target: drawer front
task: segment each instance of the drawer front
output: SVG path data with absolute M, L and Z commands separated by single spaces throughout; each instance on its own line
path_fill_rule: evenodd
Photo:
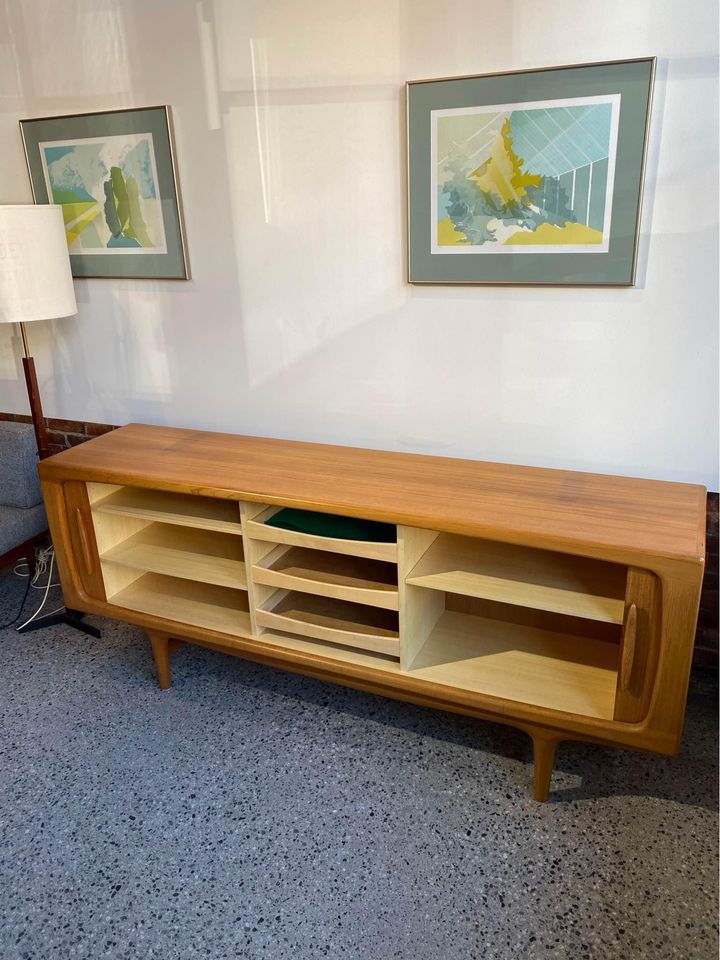
M 283 589 L 305 592 L 316 595 L 365 604 L 395 611 L 399 609 L 397 590 L 378 590 L 355 587 L 313 579 L 308 579 L 255 565 L 252 570 L 253 582 Z
M 387 655 L 399 658 L 399 640 L 390 637 L 376 636 L 365 633 L 356 633 L 351 630 L 344 630 L 296 619 L 283 614 L 260 609 L 256 611 L 257 623 L 261 626 L 267 627 L 277 631 L 290 633 Z
M 85 592 L 94 599 L 106 600 L 105 592 L 99 556 L 95 536 L 86 486 L 83 482 L 69 481 L 63 484 L 63 492 L 68 532 L 73 554 L 74 564 Z
M 348 555 L 392 562 L 397 562 L 397 543 L 391 543 L 348 540 L 314 535 L 270 526 L 255 520 L 249 520 L 246 525 L 247 536 L 254 539 L 280 544 L 286 544 Z

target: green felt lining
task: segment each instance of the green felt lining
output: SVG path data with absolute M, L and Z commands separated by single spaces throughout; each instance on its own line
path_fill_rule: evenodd
M 264 522 L 267 525 L 298 532 L 339 539 L 388 543 L 396 543 L 396 529 L 394 525 L 380 522 L 314 512 L 292 508 L 284 508 Z

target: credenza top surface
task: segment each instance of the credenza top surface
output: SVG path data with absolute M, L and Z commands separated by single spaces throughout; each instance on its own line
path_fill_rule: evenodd
M 608 549 L 637 557 L 657 557 L 699 561 L 704 555 L 705 488 L 697 485 L 357 448 L 138 424 L 130 424 L 40 462 L 42 480 L 74 479 L 150 487 L 295 506 L 550 548 L 594 552 Z

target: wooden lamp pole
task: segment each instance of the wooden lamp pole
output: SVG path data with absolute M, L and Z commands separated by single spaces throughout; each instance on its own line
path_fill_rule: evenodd
M 34 358 L 29 353 L 28 341 L 24 323 L 20 322 L 24 353 L 22 360 L 32 419 L 38 450 L 39 460 L 49 457 L 49 450 L 45 423 L 37 380 Z

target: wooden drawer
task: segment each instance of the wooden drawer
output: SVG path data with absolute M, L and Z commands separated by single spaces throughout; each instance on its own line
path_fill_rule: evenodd
M 264 522 L 277 512 L 277 508 L 269 508 L 266 512 L 246 523 L 246 535 L 251 538 L 268 542 L 308 548 L 352 556 L 392 562 L 397 562 L 398 551 L 397 543 L 340 539 L 288 530 L 268 525 Z
M 261 561 L 253 566 L 252 575 L 255 583 L 349 601 L 398 611 L 397 565 L 369 559 L 347 556 L 285 545 L 280 545 Z
M 282 593 L 273 596 L 256 614 L 258 624 L 278 631 L 291 633 L 392 656 L 399 657 L 399 638 L 397 626 L 397 618 L 392 612 L 356 604 L 299 593 Z

